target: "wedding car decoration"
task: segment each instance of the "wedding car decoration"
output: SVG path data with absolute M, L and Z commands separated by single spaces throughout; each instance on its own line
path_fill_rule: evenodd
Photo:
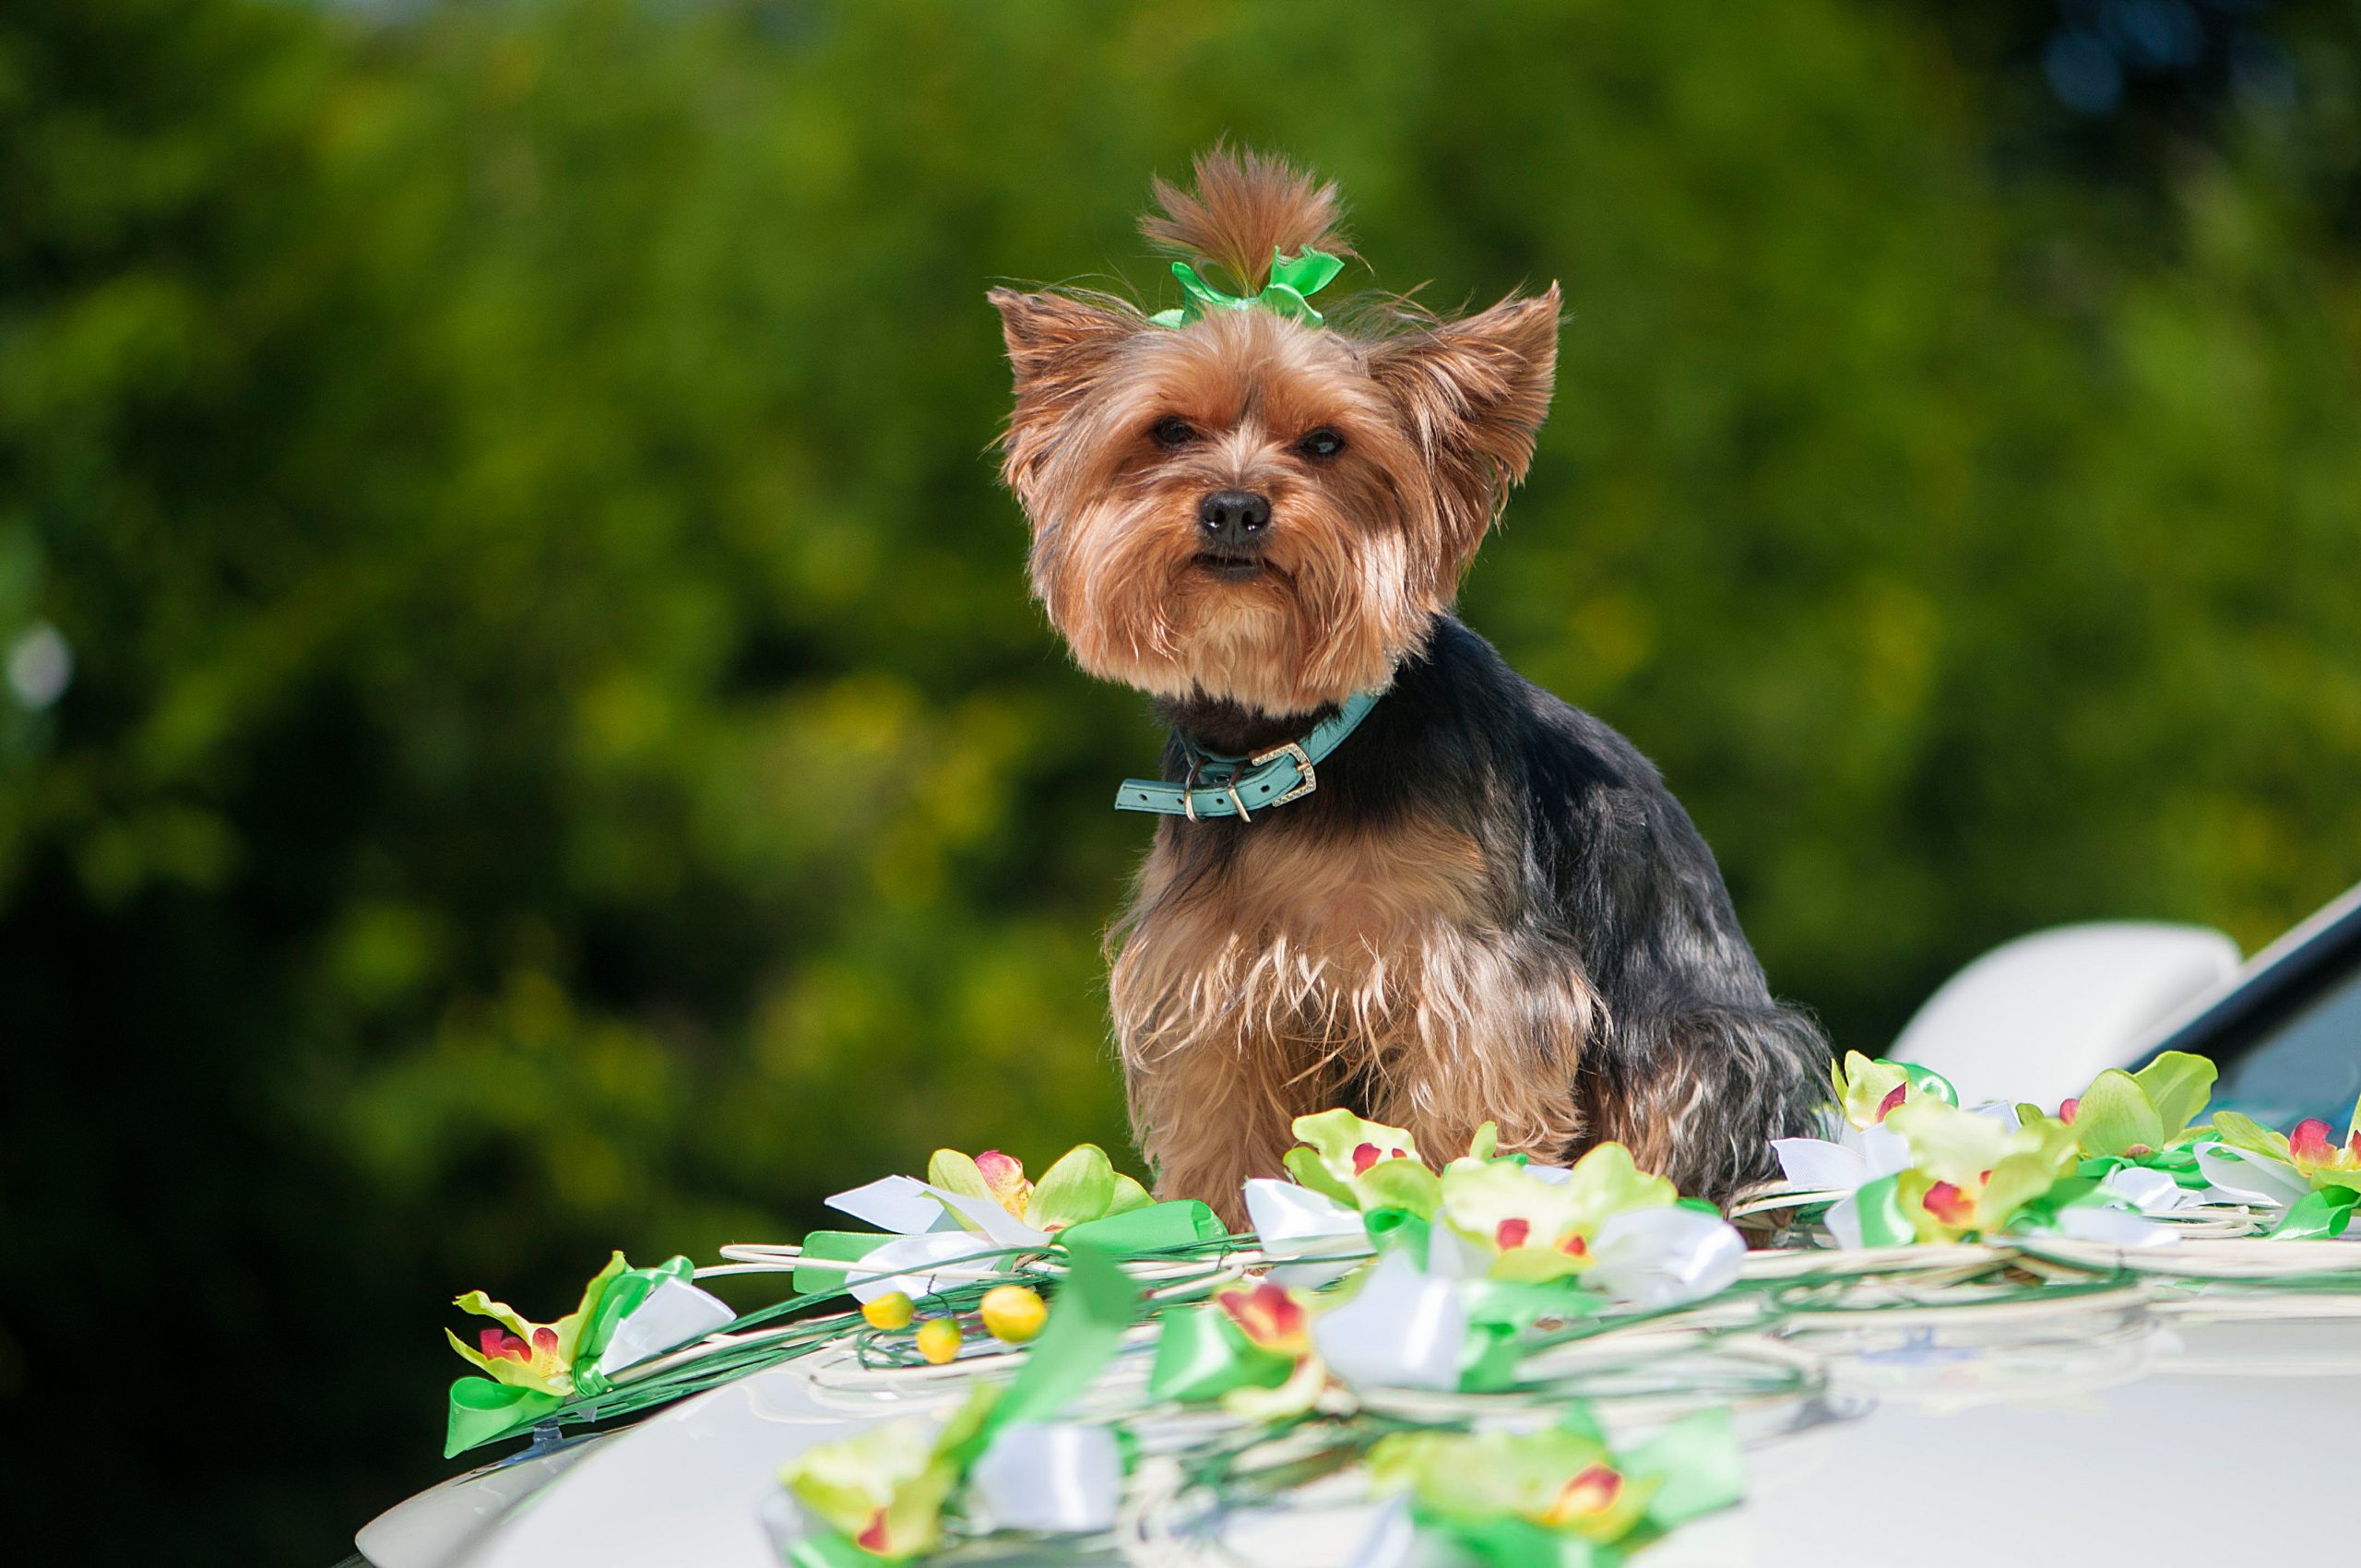
M 2199 1310 L 2226 1292 L 2249 1314 L 2361 1289 L 2361 1246 L 2343 1240 L 2361 1185 L 2361 1127 L 2307 1121 L 2282 1134 L 2211 1100 L 2211 1063 L 2168 1053 L 2131 1073 L 2106 1073 L 2052 1112 L 2028 1104 L 1961 1107 L 1947 1082 L 1917 1067 L 1851 1055 L 1833 1071 L 1820 1135 L 1774 1146 L 1784 1178 L 1731 1204 L 1762 1246 L 1608 1142 L 1561 1167 L 1503 1152 L 1488 1124 L 1460 1151 L 1421 1149 L 1406 1132 L 1341 1109 L 1299 1118 L 1285 1176 L 1244 1183 L 1251 1231 L 1230 1235 L 1204 1204 L 1159 1201 L 1086 1144 L 1031 1176 L 1013 1156 L 937 1151 L 922 1177 L 891 1175 L 829 1200 L 870 1229 L 813 1232 L 796 1243 L 734 1243 L 702 1269 L 682 1257 L 637 1270 L 614 1254 L 565 1316 L 542 1324 L 473 1290 L 454 1303 L 479 1322 L 450 1340 L 473 1371 L 451 1389 L 447 1450 L 625 1420 L 796 1357 L 861 1408 L 913 1411 L 806 1450 L 787 1469 L 765 1514 L 784 1560 L 804 1568 L 912 1561 L 977 1546 L 1045 1562 L 1098 1560 L 1122 1538 L 1210 1538 L 1292 1492 L 1357 1470 L 1382 1505 L 1359 1568 L 1430 1561 L 1611 1565 L 1740 1491 L 1729 1402 L 1809 1420 L 1823 1383 L 1816 1344 L 1857 1344 L 1898 1307 L 1909 1326 L 2039 1304 L 2045 1313 Z M 788 1279 L 789 1292 L 734 1313 L 700 1278 Z

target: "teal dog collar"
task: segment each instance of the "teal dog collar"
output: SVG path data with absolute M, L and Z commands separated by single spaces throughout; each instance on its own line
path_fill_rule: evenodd
M 1313 792 L 1317 787 L 1316 766 L 1344 742 L 1376 704 L 1377 694 L 1357 694 L 1299 741 L 1291 741 L 1251 757 L 1233 757 L 1189 749 L 1192 760 L 1188 780 L 1180 784 L 1144 778 L 1125 778 L 1115 801 L 1116 809 L 1182 816 L 1192 821 L 1233 815 L 1251 823 L 1252 811 L 1286 803 Z

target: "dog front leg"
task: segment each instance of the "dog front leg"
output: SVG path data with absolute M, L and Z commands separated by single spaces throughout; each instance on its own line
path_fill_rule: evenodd
M 1282 1177 L 1284 1155 L 1297 1143 L 1291 1125 L 1295 1116 L 1318 1109 L 1319 1087 L 1286 1074 L 1276 1052 L 1226 1040 L 1199 1039 L 1178 1044 L 1134 1063 L 1129 1075 L 1130 1109 L 1135 1137 L 1155 1176 L 1158 1198 L 1204 1200 L 1235 1230 L 1247 1224 L 1240 1185 L 1251 1177 Z

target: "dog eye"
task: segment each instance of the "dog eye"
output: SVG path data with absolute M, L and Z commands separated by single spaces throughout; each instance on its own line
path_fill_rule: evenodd
M 1149 431 L 1150 437 L 1157 445 L 1169 450 L 1174 450 L 1186 446 L 1196 438 L 1196 432 L 1187 422 L 1177 417 L 1169 417 L 1157 422 Z
M 1334 457 L 1346 449 L 1345 438 L 1334 429 L 1323 427 L 1307 434 L 1297 445 L 1296 451 L 1306 457 L 1323 459 Z

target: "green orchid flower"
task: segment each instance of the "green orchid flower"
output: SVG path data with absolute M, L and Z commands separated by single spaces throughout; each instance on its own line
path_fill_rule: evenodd
M 1938 1099 L 1924 1097 L 1900 1104 L 1887 1114 L 1884 1124 L 1907 1141 L 1914 1159 L 1910 1169 L 1865 1185 L 1856 1196 L 1864 1210 L 1890 1194 L 1905 1223 L 1920 1241 L 1947 1241 L 1998 1233 L 2022 1210 L 2074 1173 L 2080 1150 L 2072 1127 L 2047 1118 L 2012 1130 L 1995 1117 L 1967 1111 Z
M 781 1467 L 779 1479 L 809 1515 L 841 1534 L 864 1553 L 884 1562 L 902 1562 L 933 1550 L 942 1541 L 942 1510 L 983 1447 L 986 1423 L 999 1390 L 985 1385 L 941 1429 L 923 1418 L 885 1422 L 843 1440 L 809 1447 Z
M 927 1180 L 931 1184 L 965 1196 L 991 1200 L 1019 1222 L 1046 1233 L 1149 1206 L 1154 1200 L 1139 1182 L 1115 1170 L 1104 1150 L 1095 1144 L 1083 1144 L 1058 1158 L 1038 1182 L 1027 1180 L 1022 1161 L 995 1149 L 972 1157 L 953 1149 L 937 1149 L 930 1160 Z M 962 1225 L 977 1228 L 962 1215 Z
M 455 1350 L 498 1383 L 512 1388 L 564 1398 L 575 1392 L 575 1363 L 583 1336 L 611 1283 L 628 1269 L 623 1253 L 615 1251 L 603 1269 L 588 1282 L 575 1311 L 551 1324 L 528 1321 L 504 1302 L 492 1301 L 482 1290 L 471 1290 L 456 1298 L 453 1303 L 469 1313 L 492 1319 L 495 1325 L 482 1329 L 474 1347 L 446 1327 L 446 1336 Z
M 2205 1130 L 2192 1125 L 2209 1101 L 2218 1069 L 2206 1058 L 2181 1052 L 2165 1052 L 2134 1074 L 2113 1069 L 2100 1073 L 2082 1095 L 2062 1101 L 2056 1120 L 2073 1128 L 2077 1146 L 2085 1158 L 2136 1163 L 2176 1162 L 2167 1152 L 2193 1142 Z M 2047 1118 L 2031 1105 L 2020 1105 L 2019 1115 L 2026 1123 Z M 2194 1166 L 2185 1156 L 2176 1161 Z
M 1502 1281 L 1536 1283 L 1580 1273 L 1591 1266 L 1590 1243 L 1608 1218 L 1632 1210 L 1670 1206 L 1678 1201 L 1678 1190 L 1668 1179 L 1639 1171 L 1625 1146 L 1609 1141 L 1589 1150 L 1560 1181 L 1550 1181 L 1518 1163 L 1469 1158 L 1452 1162 L 1440 1178 L 1439 1219 L 1459 1236 L 1496 1253 L 1488 1276 Z
M 2234 1148 L 2292 1167 L 2317 1192 L 2333 1188 L 2361 1191 L 2361 1102 L 2357 1102 L 2342 1144 L 2331 1140 L 2331 1123 L 2318 1118 L 2305 1119 L 2287 1135 L 2267 1129 L 2240 1113 L 2225 1111 L 2214 1113 L 2210 1130 L 2216 1138 Z
M 1430 1219 L 1440 1201 L 1440 1181 L 1420 1158 L 1411 1136 L 1405 1129 L 1370 1121 L 1342 1108 L 1296 1118 L 1291 1128 L 1302 1144 L 1284 1157 L 1285 1167 L 1299 1184 L 1367 1214 L 1383 1208 L 1401 1208 Z
M 1957 1092 L 1945 1077 L 1917 1064 L 1869 1058 L 1858 1051 L 1847 1051 L 1841 1064 L 1831 1063 L 1830 1075 L 1836 1111 L 1854 1128 L 1865 1131 L 1882 1123 L 1892 1111 L 1911 1099 L 1928 1099 L 1956 1107 Z
M 1418 1526 L 1438 1532 L 1479 1561 L 1502 1564 L 1569 1561 L 1612 1562 L 1686 1521 L 1737 1503 L 1744 1491 L 1738 1451 L 1726 1410 L 1703 1410 L 1675 1423 L 1649 1443 L 1621 1455 L 1609 1449 L 1587 1412 L 1577 1407 L 1554 1426 L 1529 1432 L 1425 1431 L 1389 1434 L 1372 1446 L 1367 1466 L 1372 1491 L 1381 1496 L 1406 1494 Z M 1551 1544 L 1553 1538 L 1587 1543 L 1593 1553 L 1581 1558 Z

